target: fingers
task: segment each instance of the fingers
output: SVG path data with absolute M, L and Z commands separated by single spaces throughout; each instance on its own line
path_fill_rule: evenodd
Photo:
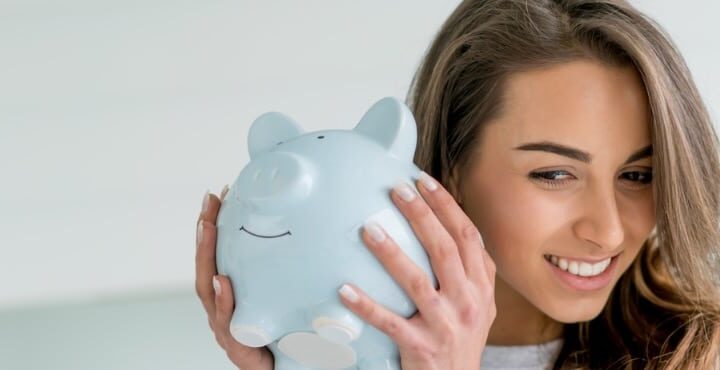
M 441 301 L 440 296 L 427 273 L 418 267 L 402 250 L 382 228 L 378 223 L 372 221 L 366 223 L 363 228 L 363 240 L 368 247 L 391 276 L 409 296 L 422 314 L 434 321 L 443 320 L 441 310 Z
M 427 252 L 434 272 L 439 282 L 440 289 L 446 291 L 450 296 L 455 296 L 459 293 L 458 289 L 464 286 L 467 280 L 463 263 L 459 254 L 456 242 L 436 216 L 426 202 L 407 184 L 401 183 L 393 188 L 392 197 L 395 203 L 408 220 L 419 240 Z M 429 197 L 434 199 L 434 193 L 441 191 L 436 187 L 434 192 L 427 191 Z
M 212 317 L 215 311 L 214 300 L 214 296 L 211 279 L 213 275 L 217 274 L 215 256 L 216 234 L 217 230 L 215 226 L 217 216 L 220 206 L 220 200 L 212 194 L 207 191 L 203 199 L 201 211 L 198 218 L 196 236 L 196 255 L 195 259 L 196 271 L 196 279 L 195 284 L 196 292 L 209 316 Z
M 234 308 L 234 299 L 231 286 L 226 276 L 216 275 L 213 279 L 213 288 L 215 292 L 214 297 L 214 306 L 215 308 L 213 324 L 214 330 L 218 343 L 227 350 L 227 346 L 229 341 L 233 339 L 229 330 L 231 319 Z
M 433 212 L 422 211 L 424 202 L 418 202 L 417 208 L 422 210 L 413 212 L 441 224 L 443 229 L 449 234 L 454 242 L 467 278 L 475 282 L 486 282 L 488 277 L 486 266 L 484 247 L 481 235 L 472 221 L 465 213 L 452 196 L 444 187 L 425 172 L 421 172 L 417 186 L 427 205 Z M 426 220 L 425 223 L 433 223 Z M 424 228 L 420 232 L 426 232 Z
M 218 213 L 221 203 L 220 199 L 215 195 L 211 193 L 207 192 L 205 197 L 203 200 L 201 212 L 198 218 L 198 224 L 202 220 L 208 221 L 214 225 L 216 221 Z
M 215 250 L 216 230 L 215 225 L 201 219 L 199 224 L 197 233 L 198 243 L 196 250 L 196 258 L 195 262 L 196 270 L 196 275 L 195 284 L 196 292 L 209 316 L 213 316 L 215 312 L 214 294 L 212 284 L 212 276 L 217 274 L 215 258 Z
M 383 332 L 396 343 L 401 344 L 412 343 L 414 339 L 418 337 L 415 332 L 416 331 L 409 323 L 409 321 L 384 307 L 378 304 L 364 292 L 355 286 L 350 284 L 345 284 L 339 290 L 342 302 L 362 319 Z

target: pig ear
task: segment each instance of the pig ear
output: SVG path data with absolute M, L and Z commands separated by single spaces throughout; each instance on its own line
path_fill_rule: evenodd
M 393 97 L 387 97 L 380 100 L 370 107 L 353 130 L 364 135 L 369 137 L 388 150 L 392 156 L 402 160 L 413 161 L 414 154 L 416 147 L 417 132 L 416 125 L 413 115 L 404 103 Z
M 267 112 L 258 117 L 252 124 L 249 131 L 248 140 L 248 148 L 251 159 L 260 153 L 270 149 L 278 143 L 300 135 L 304 132 L 301 126 L 287 116 L 278 112 Z

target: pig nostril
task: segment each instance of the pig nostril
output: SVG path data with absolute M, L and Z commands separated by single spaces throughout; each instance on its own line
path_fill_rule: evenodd
M 256 181 L 257 181 L 259 176 L 260 176 L 261 172 L 262 171 L 256 171 L 253 176 L 253 180 Z

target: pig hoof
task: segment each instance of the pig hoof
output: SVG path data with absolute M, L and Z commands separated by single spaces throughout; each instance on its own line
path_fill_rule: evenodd
M 307 368 L 332 370 L 333 369 L 344 369 L 356 364 L 357 358 L 356 354 L 353 348 L 346 344 L 342 344 L 330 341 L 314 333 L 304 332 L 295 332 L 284 336 L 278 343 L 278 347 L 284 354 Z
M 231 333 L 234 338 L 239 342 L 244 345 L 251 347 L 262 347 L 272 342 L 272 340 L 269 336 L 266 331 L 259 327 L 253 326 L 241 325 L 231 327 Z
M 351 342 L 359 337 L 360 333 L 357 329 L 350 326 L 346 323 L 342 321 L 326 317 L 319 317 L 312 321 L 313 328 L 317 334 L 333 342 L 345 344 Z

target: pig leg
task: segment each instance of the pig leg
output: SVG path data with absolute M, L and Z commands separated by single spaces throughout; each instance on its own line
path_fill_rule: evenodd
M 292 359 L 283 354 L 281 351 L 274 351 L 273 356 L 274 354 L 274 370 L 312 370 L 312 369 L 304 366 Z
M 339 303 L 325 303 L 315 307 L 309 312 L 311 324 L 315 332 L 319 335 L 333 342 L 345 344 L 349 343 L 360 337 L 365 323 L 351 311 Z
M 236 307 L 231 320 L 230 329 L 233 338 L 242 344 L 251 347 L 262 347 L 267 345 L 279 338 L 284 334 L 283 329 L 285 329 L 282 324 L 273 319 L 273 312 L 260 312 L 259 310 L 245 309 L 237 309 L 241 307 Z
M 273 354 L 275 359 L 275 370 L 327 369 L 344 370 L 356 369 L 357 356 L 353 348 L 345 344 L 341 344 L 330 341 L 312 332 L 295 332 L 285 336 L 277 342 L 272 343 L 269 347 Z

